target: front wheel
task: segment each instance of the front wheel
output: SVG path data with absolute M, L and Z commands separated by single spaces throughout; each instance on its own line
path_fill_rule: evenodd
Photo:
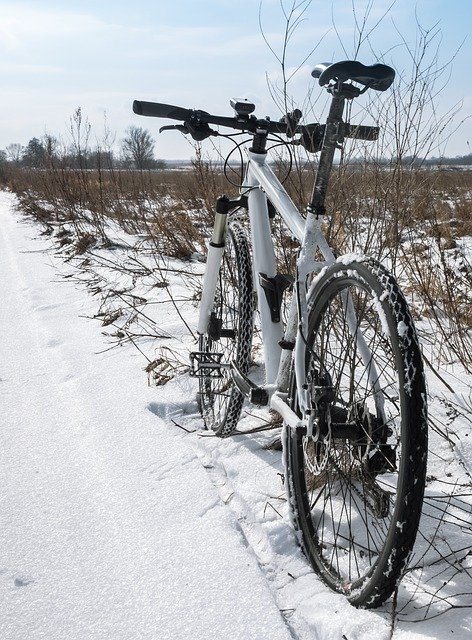
M 214 431 L 217 436 L 223 437 L 231 435 L 236 428 L 242 409 L 244 397 L 234 384 L 229 366 L 233 360 L 243 374 L 248 373 L 253 331 L 253 282 L 250 252 L 246 235 L 242 226 L 236 222 L 230 222 L 227 231 L 225 248 L 218 275 L 217 285 L 211 317 L 209 331 L 200 337 L 199 350 L 217 359 L 222 366 L 218 374 L 200 378 L 199 389 L 199 406 L 206 427 Z
M 351 262 L 333 264 L 320 278 L 310 296 L 305 369 L 315 420 L 313 435 L 307 435 L 306 429 L 286 427 L 285 452 L 288 492 L 293 522 L 305 554 L 318 574 L 332 589 L 344 593 L 353 605 L 372 608 L 381 605 L 391 594 L 402 575 L 413 547 L 421 514 L 426 469 L 427 447 L 426 393 L 422 361 L 415 329 L 405 299 L 392 275 L 374 260 Z M 298 412 L 295 381 L 292 375 L 291 407 Z

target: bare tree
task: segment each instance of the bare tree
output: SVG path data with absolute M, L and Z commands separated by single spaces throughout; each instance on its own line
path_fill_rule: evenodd
M 12 143 L 7 146 L 5 150 L 9 161 L 15 164 L 19 164 L 21 160 L 24 148 L 21 144 L 17 143 Z
M 124 158 L 134 164 L 137 169 L 147 169 L 155 167 L 154 150 L 155 141 L 147 130 L 136 126 L 130 126 L 127 130 L 127 136 L 123 139 L 121 147 Z
M 59 155 L 60 153 L 60 144 L 58 139 L 54 136 L 50 134 L 45 134 L 42 139 L 42 143 L 45 150 L 46 156 L 49 160 Z

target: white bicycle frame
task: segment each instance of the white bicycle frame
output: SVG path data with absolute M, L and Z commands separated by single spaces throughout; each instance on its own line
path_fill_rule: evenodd
M 302 216 L 266 161 L 266 154 L 248 152 L 245 182 L 240 191 L 247 196 L 253 254 L 253 271 L 261 322 L 266 378 L 264 387 L 269 397 L 269 407 L 277 411 L 290 428 L 306 427 L 311 436 L 313 427 L 312 402 L 305 380 L 305 366 L 308 313 L 308 300 L 317 282 L 316 276 L 336 259 L 321 230 L 322 217 L 308 211 L 306 218 Z M 264 274 L 269 278 L 276 277 L 276 259 L 268 211 L 267 198 L 271 202 L 284 221 L 291 235 L 299 241 L 301 247 L 297 262 L 297 274 L 285 329 L 282 322 L 273 322 L 267 300 L 259 279 L 259 274 Z M 216 290 L 219 269 L 225 246 L 213 246 L 221 243 L 210 243 L 203 285 L 203 291 L 197 330 L 200 335 L 206 333 Z M 344 300 L 346 306 L 349 330 L 356 340 L 361 357 L 370 379 L 377 409 L 383 414 L 383 399 L 373 358 L 363 336 L 356 330 L 357 320 L 351 297 L 346 293 Z M 293 354 L 300 418 L 287 404 L 289 380 L 293 351 L 281 347 L 282 340 L 295 345 Z M 323 257 L 322 262 L 314 259 L 318 249 Z M 307 287 L 308 277 L 314 276 Z

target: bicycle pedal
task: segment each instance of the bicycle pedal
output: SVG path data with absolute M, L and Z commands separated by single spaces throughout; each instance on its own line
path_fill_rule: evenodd
M 221 362 L 224 353 L 212 352 L 190 352 L 190 377 L 217 378 L 222 378 L 222 370 L 230 368 L 230 366 Z

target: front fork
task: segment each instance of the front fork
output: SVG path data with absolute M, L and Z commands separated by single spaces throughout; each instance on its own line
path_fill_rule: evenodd
M 202 296 L 200 304 L 197 330 L 198 334 L 203 335 L 207 332 L 214 301 L 221 263 L 224 254 L 227 225 L 227 221 L 230 201 L 227 198 L 223 197 L 217 200 L 212 237 L 209 244 L 202 288 Z

